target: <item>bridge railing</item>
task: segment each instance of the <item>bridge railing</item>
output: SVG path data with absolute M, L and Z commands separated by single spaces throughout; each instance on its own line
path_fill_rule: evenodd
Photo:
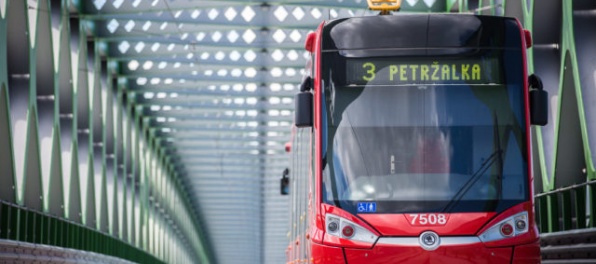
M 32 257 L 39 256 L 33 260 L 41 260 L 57 252 L 68 253 L 62 260 L 73 260 L 78 263 L 77 259 L 91 256 L 109 262 L 117 261 L 114 257 L 124 260 L 141 263 L 162 263 L 161 261 L 148 253 L 108 234 L 64 218 L 57 217 L 21 206 L 5 202 L 0 200 L 0 243 L 0 262 L 6 261 L 29 260 L 26 256 Z M 37 248 L 45 250 L 32 250 Z M 50 246 L 44 248 L 42 245 Z M 6 243 L 11 241 L 15 243 Z
M 596 223 L 595 219 L 596 213 L 596 180 L 586 182 L 535 195 L 537 221 L 541 234 L 541 242 L 543 263 L 567 263 L 571 260 L 576 261 L 574 263 L 596 263 Z

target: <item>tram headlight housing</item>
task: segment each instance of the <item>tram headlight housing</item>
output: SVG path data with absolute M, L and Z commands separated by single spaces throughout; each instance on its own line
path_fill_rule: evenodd
M 332 214 L 326 214 L 326 233 L 329 235 L 349 240 L 370 243 L 375 243 L 379 236 L 377 236 L 365 228 L 357 224 L 342 217 Z
M 507 218 L 499 222 L 491 227 L 480 235 L 479 237 L 482 242 L 489 242 L 517 236 L 528 232 L 528 212 L 522 212 Z

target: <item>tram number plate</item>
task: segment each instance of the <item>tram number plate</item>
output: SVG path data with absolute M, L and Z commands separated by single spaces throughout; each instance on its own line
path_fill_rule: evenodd
M 442 226 L 446 224 L 448 220 L 449 216 L 448 214 L 435 214 L 429 213 L 431 214 L 405 214 L 406 218 L 411 225 L 418 226 Z

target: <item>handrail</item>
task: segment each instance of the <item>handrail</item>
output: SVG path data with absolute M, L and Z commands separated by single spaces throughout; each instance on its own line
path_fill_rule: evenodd
M 591 180 L 593 181 L 590 181 L 578 184 L 568 186 L 559 188 L 551 191 L 545 192 L 538 194 L 534 195 L 535 198 L 539 198 L 545 196 L 562 192 L 583 187 L 594 184 L 596 184 L 596 180 Z

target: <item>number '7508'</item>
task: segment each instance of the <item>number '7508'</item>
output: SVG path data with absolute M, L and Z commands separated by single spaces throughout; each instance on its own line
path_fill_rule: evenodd
M 410 224 L 416 226 L 441 226 L 446 224 L 448 220 L 449 216 L 448 214 L 436 214 L 430 213 L 428 214 L 407 214 L 405 215 Z

